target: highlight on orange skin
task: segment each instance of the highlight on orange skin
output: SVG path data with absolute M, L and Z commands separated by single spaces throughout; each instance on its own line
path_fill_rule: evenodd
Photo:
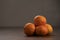
M 24 29 L 24 33 L 28 36 L 30 36 L 34 34 L 35 30 L 35 25 L 32 23 L 27 23 L 26 25 L 25 23 Z
M 34 24 L 40 26 L 38 25 L 42 25 L 46 24 L 46 17 L 39 15 L 38 15 L 34 17 Z
M 48 33 L 48 29 L 43 25 L 39 25 L 41 26 L 36 27 L 36 34 L 39 35 L 47 35 Z

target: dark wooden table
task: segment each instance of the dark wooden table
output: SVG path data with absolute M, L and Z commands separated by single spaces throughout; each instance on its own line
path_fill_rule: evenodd
M 0 40 L 60 40 L 60 29 L 53 30 L 55 31 L 51 34 L 53 35 L 47 36 L 42 37 L 40 36 L 38 37 L 34 36 L 28 37 L 24 34 L 23 29 L 24 28 L 0 28 Z

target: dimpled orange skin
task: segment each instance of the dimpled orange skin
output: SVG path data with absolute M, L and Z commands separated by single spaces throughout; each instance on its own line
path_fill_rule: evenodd
M 35 30 L 35 25 L 32 23 L 27 23 L 26 25 L 25 23 L 24 29 L 24 33 L 28 36 L 32 36 L 34 34 Z
M 53 27 L 49 24 L 45 24 L 45 26 L 46 26 L 48 30 L 48 34 L 52 33 L 53 31 Z
M 36 35 L 47 35 L 48 34 L 48 30 L 45 26 L 41 25 L 41 26 L 36 27 Z
M 46 24 L 46 17 L 38 15 L 34 17 L 34 24 L 37 25 L 37 26 Z

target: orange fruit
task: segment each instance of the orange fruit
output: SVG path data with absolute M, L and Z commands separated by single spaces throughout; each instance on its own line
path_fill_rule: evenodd
M 47 26 L 48 32 L 48 33 L 52 33 L 53 31 L 53 27 L 49 24 L 45 24 L 46 28 Z
M 37 26 L 36 29 L 36 34 L 39 35 L 47 35 L 48 34 L 48 30 L 47 27 L 43 26 L 45 25 L 39 25 L 41 26 Z
M 37 25 L 37 26 L 46 24 L 46 17 L 38 15 L 34 17 L 34 24 Z
M 33 35 L 35 31 L 35 25 L 32 23 L 27 23 L 26 25 L 25 23 L 24 29 L 24 33 L 29 36 Z

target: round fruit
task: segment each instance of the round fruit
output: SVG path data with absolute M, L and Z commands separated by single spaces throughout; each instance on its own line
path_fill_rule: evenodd
M 46 24 L 46 17 L 38 15 L 34 17 L 34 24 L 37 25 L 37 26 Z
M 37 26 L 36 29 L 36 34 L 39 35 L 47 35 L 48 34 L 48 30 L 47 27 L 43 26 L 45 25 L 39 25 L 41 26 Z
M 25 23 L 24 29 L 24 33 L 29 36 L 33 35 L 35 31 L 35 25 L 32 23 L 27 23 L 26 25 Z
M 46 24 L 47 30 L 48 28 L 48 33 L 52 33 L 53 31 L 53 29 L 51 25 L 50 24 Z

